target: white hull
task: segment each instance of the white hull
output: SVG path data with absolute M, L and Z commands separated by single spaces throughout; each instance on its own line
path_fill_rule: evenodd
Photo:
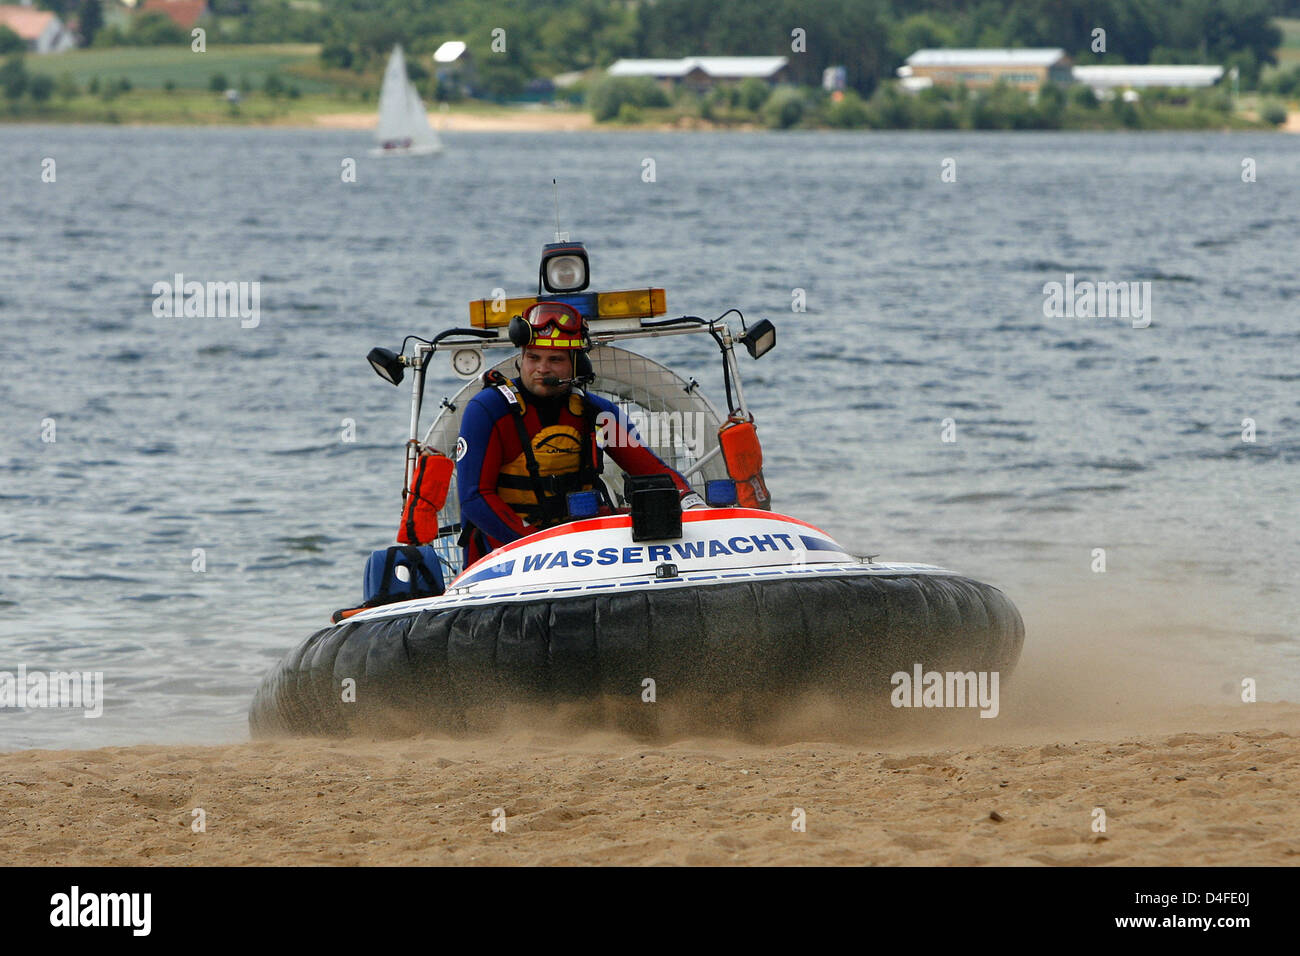
M 818 528 L 778 513 L 737 508 L 685 511 L 681 538 L 640 543 L 632 541 L 630 517 L 614 516 L 578 521 L 522 538 L 493 552 L 462 572 L 442 595 L 379 606 L 350 617 L 350 621 L 370 620 L 429 610 L 502 603 L 528 603 L 583 594 L 639 589 L 661 591 L 780 577 L 813 578 L 826 576 L 911 574 L 951 576 L 953 572 L 927 565 L 869 563 L 851 554 Z M 673 577 L 661 579 L 655 570 L 660 563 L 673 565 Z

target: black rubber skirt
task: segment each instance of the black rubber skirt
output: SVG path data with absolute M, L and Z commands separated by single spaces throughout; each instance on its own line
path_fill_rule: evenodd
M 998 589 L 960 576 L 901 574 L 742 582 L 419 612 L 379 620 L 344 623 L 317 631 L 263 678 L 249 711 L 253 736 L 391 734 L 463 730 L 468 714 L 495 711 L 513 701 L 557 701 L 602 697 L 642 701 L 649 686 L 658 701 L 741 694 L 775 700 L 812 688 L 885 700 L 891 690 L 890 675 L 921 665 L 925 670 L 998 671 L 1005 677 L 1018 660 L 1025 634 L 1019 612 Z

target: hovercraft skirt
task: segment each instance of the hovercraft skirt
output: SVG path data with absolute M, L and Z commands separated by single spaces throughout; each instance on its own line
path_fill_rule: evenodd
M 459 730 L 471 709 L 498 708 L 513 700 L 559 700 L 612 695 L 639 698 L 645 678 L 654 678 L 658 699 L 743 692 L 792 693 L 813 687 L 889 698 L 891 673 L 913 669 L 1010 672 L 1019 657 L 1025 631 L 1016 607 L 998 589 L 954 574 L 862 574 L 800 580 L 747 581 L 686 588 L 640 588 L 624 592 L 434 610 L 348 622 L 316 632 L 265 676 L 248 715 L 253 736 Z

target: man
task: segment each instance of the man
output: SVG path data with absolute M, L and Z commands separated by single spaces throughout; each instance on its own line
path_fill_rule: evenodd
M 683 507 L 704 506 L 685 479 L 640 442 L 626 418 L 610 401 L 572 388 L 581 373 L 589 343 L 586 324 L 578 310 L 564 303 L 546 302 L 535 304 L 512 321 L 511 341 L 521 345 L 520 376 L 512 381 L 492 371 L 485 378 L 485 387 L 466 405 L 455 452 L 466 567 L 489 551 L 531 532 L 567 521 L 567 493 L 602 488 L 599 477 L 603 452 L 596 442 L 599 415 L 609 454 L 628 474 L 669 474 L 683 497 Z

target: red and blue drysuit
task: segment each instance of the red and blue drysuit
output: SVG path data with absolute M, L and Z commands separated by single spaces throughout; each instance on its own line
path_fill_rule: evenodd
M 539 397 L 523 389 L 519 378 L 510 383 L 486 387 L 469 400 L 463 415 L 455 454 L 462 525 L 474 526 L 461 540 L 466 549 L 466 567 L 487 552 L 545 526 L 564 520 L 567 491 L 597 487 L 605 450 L 627 474 L 668 474 L 682 494 L 691 490 L 688 482 L 641 442 L 638 434 L 620 409 L 604 398 L 576 391 L 552 397 Z M 529 461 L 522 438 L 527 438 L 533 461 Z M 598 431 L 606 443 L 603 450 L 595 439 Z

